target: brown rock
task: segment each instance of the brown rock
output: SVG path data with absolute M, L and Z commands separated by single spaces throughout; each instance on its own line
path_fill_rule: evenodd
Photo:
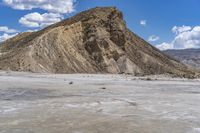
M 122 13 L 114 7 L 97 8 L 82 12 L 75 16 L 50 26 L 40 31 L 31 33 L 23 33 L 4 42 L 0 47 L 0 69 L 5 70 L 38 72 L 61 73 L 111 73 L 115 74 L 119 73 L 138 74 L 142 75 L 151 74 L 171 74 L 179 76 L 186 75 L 192 75 L 195 73 L 179 62 L 167 56 L 157 49 L 127 29 Z

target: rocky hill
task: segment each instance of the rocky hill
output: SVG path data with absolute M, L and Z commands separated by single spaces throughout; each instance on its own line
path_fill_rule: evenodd
M 183 50 L 168 50 L 164 51 L 165 53 L 174 58 L 175 58 L 185 64 L 190 65 L 198 69 L 200 69 L 200 49 L 185 49 Z
M 72 17 L 61 22 L 57 23 L 37 32 L 29 33 L 23 33 L 2 43 L 0 47 L 0 69 L 5 70 L 38 72 L 59 73 L 111 73 L 115 74 L 119 73 L 140 74 L 144 75 L 151 74 L 171 74 L 179 76 L 194 75 L 194 72 L 181 63 L 166 55 L 130 31 L 126 26 L 122 12 L 113 7 L 97 7 L 80 13 Z

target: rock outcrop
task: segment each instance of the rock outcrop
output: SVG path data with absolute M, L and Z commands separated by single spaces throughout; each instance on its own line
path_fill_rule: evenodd
M 179 76 L 195 74 L 194 72 L 181 63 L 167 56 L 157 49 L 130 31 L 126 26 L 122 12 L 113 7 L 99 7 L 80 13 L 75 16 L 50 26 L 37 32 L 29 33 L 23 33 L 2 43 L 0 47 L 0 70 L 26 71 L 37 72 L 60 73 L 111 73 L 116 74 L 120 73 L 137 74 L 147 75 L 145 74 L 171 74 Z

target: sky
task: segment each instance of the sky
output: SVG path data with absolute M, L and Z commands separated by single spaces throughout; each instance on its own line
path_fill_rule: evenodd
M 22 32 L 30 32 L 39 30 L 47 26 L 72 16 L 82 11 L 87 10 L 94 7 L 101 7 L 114 6 L 123 12 L 127 27 L 147 41 L 156 47 L 162 50 L 173 49 L 200 48 L 200 0 L 0 0 L 0 42 L 1 42 Z

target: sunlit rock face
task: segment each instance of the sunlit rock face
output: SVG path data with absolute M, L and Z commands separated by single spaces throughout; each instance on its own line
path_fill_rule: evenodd
M 0 69 L 5 70 L 38 72 L 61 73 L 111 73 L 115 74 L 122 73 L 134 74 L 135 75 L 139 74 L 143 75 L 148 74 L 172 74 L 181 76 L 186 75 L 192 75 L 195 73 L 184 65 L 165 55 L 161 52 L 133 33 L 126 27 L 126 23 L 123 19 L 123 15 L 120 11 L 113 7 L 98 8 L 100 7 L 92 9 L 80 13 L 75 16 L 50 26 L 40 31 L 31 33 L 23 33 L 4 42 L 0 47 Z

